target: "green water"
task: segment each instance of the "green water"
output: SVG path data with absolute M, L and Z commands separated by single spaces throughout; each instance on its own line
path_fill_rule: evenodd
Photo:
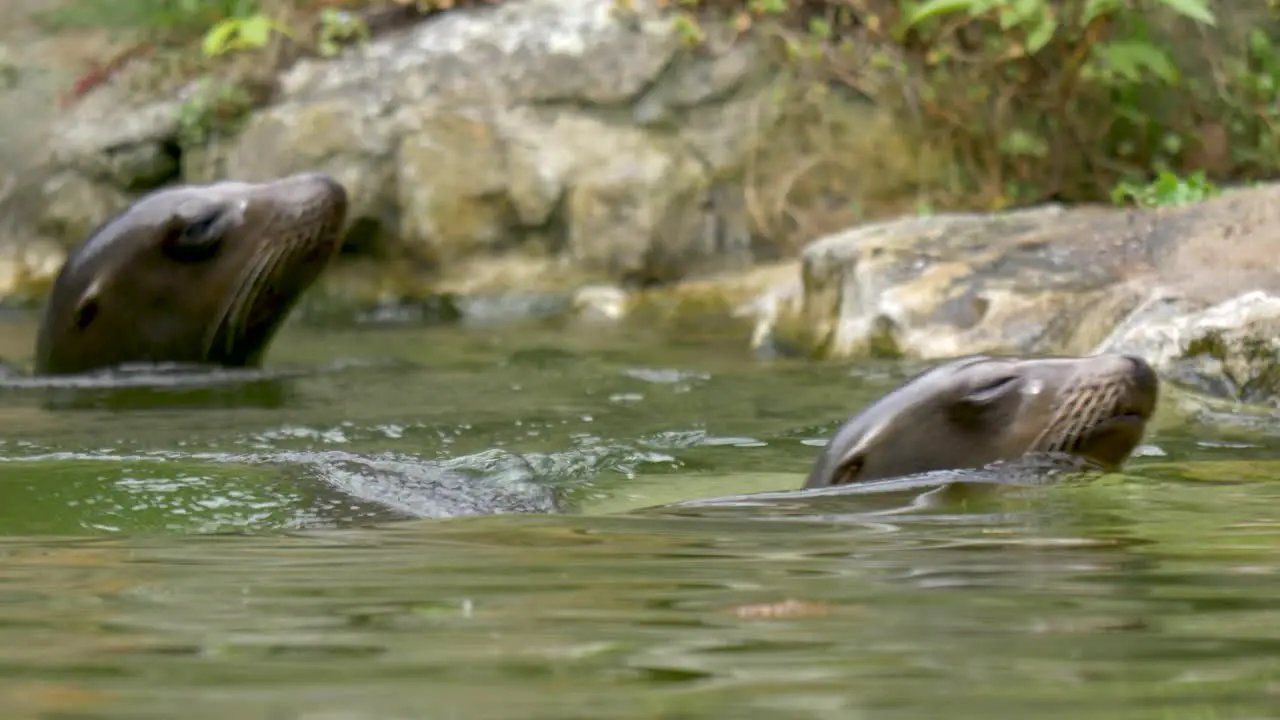
M 661 503 L 799 486 L 821 440 L 840 419 L 904 378 L 910 367 L 752 361 L 735 334 L 680 339 L 634 330 L 360 329 L 322 332 L 293 327 L 282 336 L 268 364 L 325 371 L 179 393 L 14 387 L 0 391 L 0 702 L 5 718 L 537 719 L 705 718 L 1259 718 L 1280 716 L 1280 445 L 1266 427 L 1160 425 L 1123 475 L 990 497 L 914 513 L 866 498 L 809 508 L 765 505 L 655 511 Z M 383 494 L 398 475 L 426 486 L 453 477 L 455 498 L 470 488 L 552 499 L 565 513 L 400 520 L 384 504 L 349 493 Z M 28 356 L 32 327 L 24 320 L 0 327 L 0 357 Z

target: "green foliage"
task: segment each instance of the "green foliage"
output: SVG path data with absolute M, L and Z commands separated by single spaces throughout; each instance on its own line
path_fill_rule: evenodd
M 787 57 L 815 84 L 869 100 L 892 113 L 901 132 L 913 134 L 923 155 L 949 157 L 925 194 L 934 208 L 996 209 L 1045 201 L 1097 201 L 1111 198 L 1113 188 L 1126 188 L 1125 200 L 1161 202 L 1200 196 L 1212 186 L 1204 177 L 1238 182 L 1280 174 L 1280 54 L 1270 32 L 1255 22 L 1245 42 L 1236 42 L 1216 12 L 1266 14 L 1262 5 L 1224 6 L 1205 0 L 811 0 L 787 3 L 764 0 L 657 0 L 671 9 L 678 33 L 689 43 L 703 42 L 712 23 L 724 18 L 741 33 L 766 26 L 783 39 Z M 1161 189 L 1174 177 L 1180 190 L 1138 194 L 1132 178 L 1154 178 Z
M 951 190 L 993 209 L 1049 199 L 1088 200 L 1103 198 L 1121 177 L 1176 168 L 1194 128 L 1179 126 L 1187 118 L 1172 111 L 1186 93 L 1184 74 L 1167 40 L 1160 40 L 1150 6 L 1159 6 L 1170 24 L 1213 25 L 1216 21 L 1205 0 L 1159 0 L 1144 5 L 1136 0 L 1090 0 L 1068 3 L 1045 0 L 902 0 L 897 18 L 886 17 L 887 38 L 901 47 L 919 48 L 900 61 L 899 76 L 919 81 L 899 102 L 920 102 L 918 118 L 925 131 L 954 146 L 958 162 L 967 165 L 964 184 Z
M 201 44 L 205 57 L 216 57 L 230 52 L 265 49 L 275 32 L 297 41 L 297 37 L 290 28 L 261 13 L 255 13 L 250 15 L 229 17 L 217 23 L 205 35 Z M 331 56 L 337 54 L 343 45 L 355 41 L 367 41 L 369 37 L 368 29 L 360 18 L 347 12 L 326 7 L 320 11 L 320 26 L 315 50 L 322 56 Z
M 291 35 L 289 29 L 280 25 L 264 14 L 256 13 L 251 15 L 228 17 L 215 24 L 204 36 L 201 49 L 206 57 L 214 57 L 234 51 L 263 49 L 269 43 L 272 33 L 276 32 L 287 36 Z
M 320 32 L 316 43 L 318 53 L 322 56 L 329 57 L 339 53 L 343 45 L 354 43 L 364 43 L 369 41 L 370 35 L 368 28 L 360 18 L 349 13 L 325 7 L 320 16 Z
M 259 10 L 258 0 L 77 0 L 47 11 L 40 16 L 46 26 L 53 30 L 88 28 L 103 28 L 123 32 L 140 32 L 152 36 L 187 38 L 205 32 L 209 27 L 226 18 L 251 16 Z
M 220 133 L 231 131 L 253 106 L 252 98 L 244 88 L 234 83 L 219 83 L 208 77 L 203 77 L 196 81 L 189 96 L 180 108 L 178 141 L 183 147 L 195 147 L 207 143 L 210 138 Z
M 1280 88 L 1280 50 L 1265 31 L 1258 29 L 1249 30 L 1246 43 L 1240 53 L 1220 59 L 1215 68 L 1227 81 L 1200 91 L 1206 94 L 1212 93 L 1220 105 L 1220 117 L 1224 118 L 1230 135 L 1230 142 L 1235 162 L 1240 164 L 1248 176 L 1259 177 L 1273 176 L 1280 157 L 1280 107 L 1276 95 Z
M 1220 189 L 1206 178 L 1203 171 L 1198 171 L 1186 177 L 1181 177 L 1171 172 L 1166 171 L 1160 173 L 1156 179 L 1148 183 L 1142 183 L 1131 181 L 1123 181 L 1113 189 L 1111 197 L 1114 204 L 1119 205 L 1130 203 L 1139 207 L 1161 207 L 1182 205 L 1201 201 L 1220 195 Z

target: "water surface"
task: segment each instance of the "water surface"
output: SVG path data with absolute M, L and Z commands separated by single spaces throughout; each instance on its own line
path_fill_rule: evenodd
M 638 330 L 360 328 L 323 331 L 296 326 L 286 330 L 268 363 L 296 374 L 173 392 L 12 387 L 0 391 L 0 706 L 13 718 L 592 718 L 889 718 L 956 717 L 1259 718 L 1280 716 L 1280 487 L 1269 421 L 1250 427 L 1161 424 L 1125 474 L 982 496 L 904 513 L 898 503 L 846 497 L 804 509 L 783 504 L 655 510 L 661 503 L 799 486 L 819 446 L 840 419 L 905 378 L 914 368 L 878 364 L 759 362 L 744 355 L 738 334 L 680 337 Z M 441 477 L 474 479 L 461 487 L 548 494 L 564 513 L 407 520 L 416 498 L 396 509 L 373 499 L 403 474 L 426 487 Z M 20 319 L 0 328 L 0 355 L 18 361 L 28 357 L 33 326 Z

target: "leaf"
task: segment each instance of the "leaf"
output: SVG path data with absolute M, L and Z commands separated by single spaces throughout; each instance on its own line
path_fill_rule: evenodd
M 255 15 L 244 20 L 241 26 L 239 35 L 243 47 L 260 48 L 266 46 L 269 41 L 273 23 L 266 15 Z
M 1017 24 L 1020 19 L 1015 11 L 1011 8 L 1004 8 L 999 14 L 999 27 L 1002 31 L 1006 31 Z
M 941 16 L 971 9 L 973 0 L 926 0 L 925 2 L 915 7 L 908 13 L 904 23 L 905 30 L 923 21 Z
M 1272 53 L 1272 45 L 1267 35 L 1267 33 L 1256 28 L 1251 30 L 1248 35 L 1248 43 L 1250 51 L 1253 55 L 1258 56 L 1266 55 Z
M 1002 138 L 1000 142 L 1000 150 L 1005 154 L 1015 156 L 1045 157 L 1049 151 L 1049 147 L 1046 141 L 1037 135 L 1015 128 Z
M 1216 19 L 1204 0 L 1159 0 L 1163 5 L 1183 16 L 1210 26 L 1216 26 Z
M 1180 188 L 1181 183 L 1179 177 L 1168 171 L 1162 171 L 1155 182 L 1153 189 L 1158 197 L 1162 196 L 1167 197 L 1175 194 Z
M 1122 8 L 1121 0 L 1087 0 L 1081 22 L 1082 26 L 1088 26 L 1095 19 L 1103 15 L 1110 14 Z
M 1027 35 L 1026 42 L 1026 50 L 1028 55 L 1033 54 L 1044 48 L 1053 37 L 1058 27 L 1057 20 L 1047 19 L 1043 21 Z
M 1110 71 L 1130 81 L 1137 81 L 1142 78 L 1143 70 L 1172 85 L 1178 83 L 1179 73 L 1162 49 L 1149 43 L 1140 41 L 1123 41 L 1108 44 L 1099 48 Z
M 1002 8 L 1000 15 L 1000 26 L 1002 30 L 1007 30 L 1012 27 L 1023 24 L 1030 20 L 1037 15 L 1044 15 L 1043 0 L 1014 0 L 1014 2 Z
M 292 30 L 286 25 L 273 20 L 269 20 L 270 26 L 275 32 L 297 42 L 298 38 L 294 36 Z M 348 28 L 355 28 L 357 32 L 367 28 L 359 18 L 354 18 L 340 21 L 340 26 Z
M 205 56 L 212 57 L 219 55 L 227 50 L 230 39 L 239 29 L 240 20 L 233 18 L 221 21 L 211 28 L 206 34 L 202 43 L 202 51 Z

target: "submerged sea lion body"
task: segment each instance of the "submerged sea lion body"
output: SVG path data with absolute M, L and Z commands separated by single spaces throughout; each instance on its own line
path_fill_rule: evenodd
M 37 338 L 35 371 L 44 375 L 70 374 L 133 363 L 191 363 L 238 367 L 258 366 L 271 340 L 300 295 L 311 286 L 338 251 L 347 208 L 347 193 L 335 179 L 320 173 L 305 173 L 263 183 L 225 182 L 170 187 L 147 195 L 102 225 L 68 256 L 52 287 Z
M 1149 364 L 1135 356 L 1109 354 L 1087 357 L 1028 358 L 974 357 L 952 361 L 920 374 L 842 424 L 815 462 L 804 488 L 818 488 L 946 470 L 974 469 L 1036 453 L 1068 455 L 1104 470 L 1119 469 L 1140 441 L 1157 404 L 1158 380 Z

